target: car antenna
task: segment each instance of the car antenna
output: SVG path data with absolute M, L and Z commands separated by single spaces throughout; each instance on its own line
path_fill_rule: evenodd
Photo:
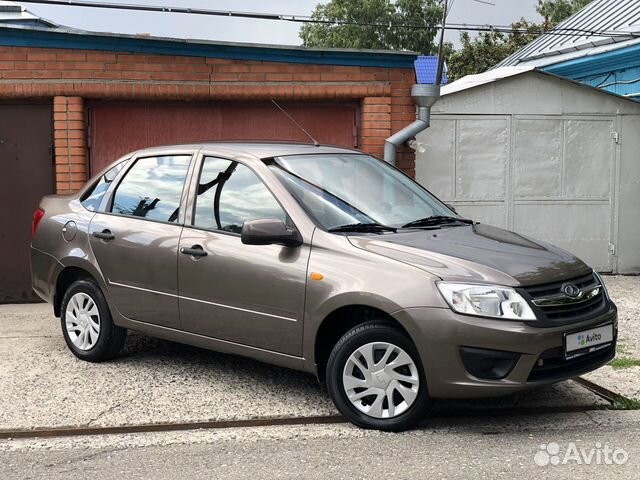
M 319 147 L 320 143 L 303 127 L 287 112 L 277 103 L 275 99 L 271 99 L 272 103 L 292 122 L 313 142 L 314 146 Z

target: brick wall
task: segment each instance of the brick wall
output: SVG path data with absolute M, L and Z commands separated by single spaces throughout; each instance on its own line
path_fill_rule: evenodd
M 87 152 L 84 104 L 83 97 L 77 97 L 55 96 L 53 107 L 53 122 L 56 189 L 57 193 L 71 193 L 78 190 L 87 181 Z
M 0 46 L 0 99 L 53 98 L 55 112 L 54 127 L 57 189 L 61 192 L 74 191 L 82 185 L 86 176 L 86 133 L 83 99 L 105 99 L 159 101 L 204 101 L 229 100 L 238 101 L 276 99 L 294 101 L 324 101 L 357 100 L 361 102 L 360 140 L 362 149 L 382 157 L 385 138 L 414 120 L 414 108 L 410 96 L 410 88 L 414 80 L 413 69 L 295 64 L 194 57 Z M 410 175 L 414 175 L 414 154 L 406 149 L 399 149 L 398 166 Z

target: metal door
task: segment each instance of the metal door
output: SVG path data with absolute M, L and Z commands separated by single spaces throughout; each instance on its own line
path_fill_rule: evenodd
M 52 113 L 50 105 L 0 105 L 0 303 L 33 301 L 36 297 L 32 294 L 29 263 L 30 253 L 30 226 L 33 213 L 41 197 L 54 192 L 52 152 Z
M 133 103 L 95 103 L 90 106 L 90 157 L 91 171 L 95 173 L 122 155 L 141 148 L 159 145 L 220 140 L 287 140 L 308 142 L 309 140 L 298 127 L 271 103 L 259 102 L 246 103 L 180 104 L 162 103 L 146 104 Z M 339 103 L 281 103 L 284 109 L 320 142 L 356 148 L 358 136 L 356 124 L 358 106 L 354 103 L 343 104 Z
M 479 115 L 456 116 L 442 115 L 435 118 L 430 129 L 418 136 L 424 151 L 417 154 L 416 179 L 447 203 L 453 204 L 460 213 L 476 220 L 518 232 L 562 247 L 578 256 L 598 271 L 609 272 L 613 270 L 614 177 L 616 161 L 615 116 L 586 116 L 518 115 L 513 116 Z
M 514 120 L 513 153 L 511 164 L 511 199 L 509 225 L 514 231 L 543 240 L 573 252 L 595 269 L 602 272 L 611 272 L 613 268 L 612 234 L 613 214 L 613 183 L 615 163 L 614 117 L 575 116 L 554 117 L 546 116 L 516 116 Z

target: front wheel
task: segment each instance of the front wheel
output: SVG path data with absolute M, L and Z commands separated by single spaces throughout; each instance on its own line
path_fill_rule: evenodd
M 387 323 L 381 322 L 371 322 L 357 326 L 345 334 L 337 343 L 331 353 L 327 366 L 327 383 L 329 392 L 336 406 L 342 415 L 357 426 L 388 431 L 402 431 L 413 427 L 427 415 L 433 403 L 428 393 L 425 377 L 418 353 L 413 343 L 402 331 Z
M 73 283 L 66 291 L 62 301 L 61 316 L 61 324 L 64 337 L 68 347 L 77 358 L 92 362 L 99 362 L 111 359 L 119 352 L 123 345 L 126 335 L 126 330 L 117 326 L 113 322 L 105 298 L 100 289 L 93 281 L 81 280 Z

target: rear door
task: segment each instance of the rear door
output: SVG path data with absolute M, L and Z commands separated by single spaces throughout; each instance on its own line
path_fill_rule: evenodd
M 182 328 L 187 331 L 236 343 L 292 355 L 301 356 L 301 349 L 306 272 L 310 249 L 308 243 L 294 249 L 277 245 L 255 246 L 241 243 L 240 232 L 244 221 L 268 218 L 276 218 L 292 225 L 291 220 L 273 195 L 255 172 L 242 163 L 214 157 L 204 157 L 197 181 L 192 223 L 185 226 L 180 243 L 181 249 L 198 249 L 207 256 L 195 256 L 181 252 L 178 259 L 179 299 Z
M 183 191 L 185 183 L 190 176 L 192 153 L 183 152 L 135 158 L 111 194 L 104 211 L 96 214 L 91 222 L 89 231 L 92 248 L 100 268 L 107 282 L 112 301 L 123 316 L 133 320 L 175 328 L 180 326 L 177 293 L 177 265 L 178 245 L 184 216 L 183 207 Z

